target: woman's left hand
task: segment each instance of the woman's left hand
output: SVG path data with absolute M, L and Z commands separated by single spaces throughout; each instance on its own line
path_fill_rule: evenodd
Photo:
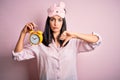
M 72 38 L 74 37 L 73 33 L 66 31 L 64 31 L 61 36 L 60 39 L 61 40 L 63 40 L 64 41 L 62 45 L 63 46 Z

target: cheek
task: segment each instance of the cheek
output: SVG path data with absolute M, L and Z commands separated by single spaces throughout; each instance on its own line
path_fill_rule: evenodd
M 61 23 L 61 27 L 63 24 L 64 23 Z
M 51 30 L 54 26 L 53 24 L 50 24 L 50 25 Z
M 62 28 L 63 23 L 60 23 L 60 28 Z
M 50 27 L 53 27 L 54 25 L 54 23 L 52 22 L 50 22 Z

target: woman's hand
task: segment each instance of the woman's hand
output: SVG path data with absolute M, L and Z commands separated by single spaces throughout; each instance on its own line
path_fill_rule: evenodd
M 32 30 L 36 27 L 38 26 L 34 23 L 32 22 L 30 22 L 26 24 L 22 30 L 22 33 L 26 34 L 27 33 Z
M 15 52 L 19 52 L 23 50 L 24 43 L 24 39 L 26 35 L 26 33 L 27 33 L 35 28 L 37 26 L 32 22 L 28 23 L 27 23 L 22 30 L 19 38 L 15 48 L 14 51 Z
M 74 34 L 70 32 L 66 31 L 64 31 L 61 36 L 60 39 L 61 40 L 63 40 L 64 41 L 62 45 L 63 46 L 72 38 L 74 38 Z
M 86 41 L 90 43 L 94 43 L 98 41 L 99 39 L 97 35 L 91 34 L 87 34 L 77 33 L 73 33 L 66 31 L 64 31 L 61 36 L 60 39 L 64 41 L 62 46 L 64 46 L 71 38 L 75 38 L 80 39 Z

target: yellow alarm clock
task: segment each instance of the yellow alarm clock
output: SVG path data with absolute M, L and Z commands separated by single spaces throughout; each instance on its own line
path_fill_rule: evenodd
M 39 31 L 32 31 L 34 30 L 30 31 L 30 35 L 29 40 L 32 45 L 37 45 L 41 43 L 42 43 L 43 40 L 42 31 L 37 30 Z

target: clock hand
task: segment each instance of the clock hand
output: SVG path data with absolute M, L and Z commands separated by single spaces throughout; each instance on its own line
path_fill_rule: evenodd
M 38 38 L 31 37 L 35 40 Z
M 34 38 L 35 41 L 37 38 Z

